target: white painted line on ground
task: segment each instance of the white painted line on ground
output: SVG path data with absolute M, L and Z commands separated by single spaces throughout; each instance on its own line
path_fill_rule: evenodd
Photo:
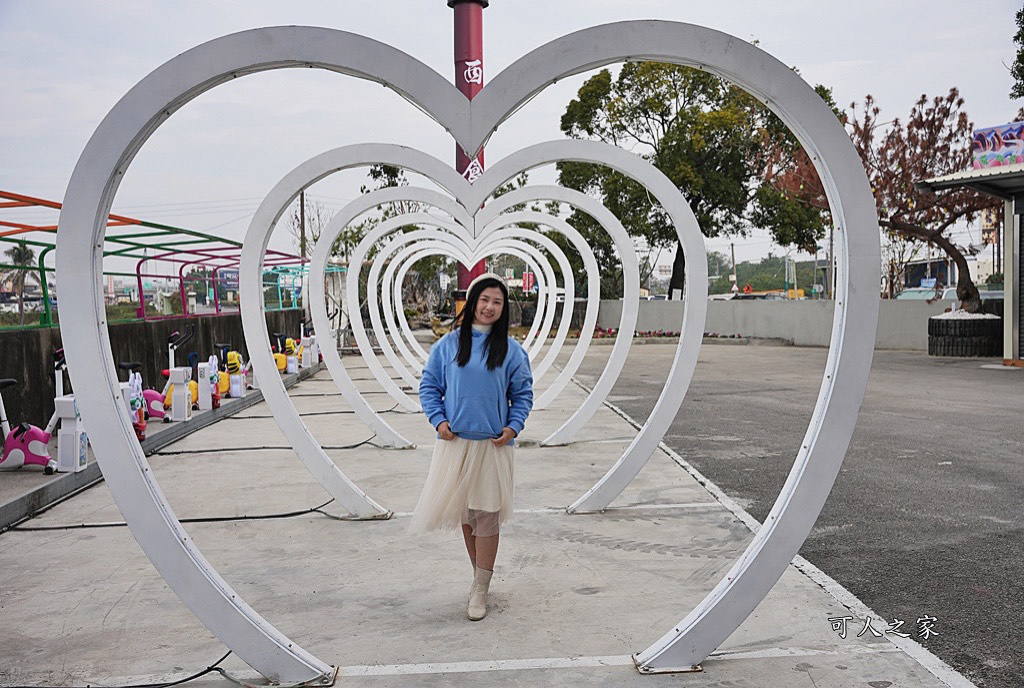
M 900 649 L 883 642 L 853 644 L 839 649 L 803 648 L 799 647 L 783 648 L 771 648 L 759 650 L 743 651 L 721 651 L 713 653 L 706 659 L 704 663 L 726 660 L 737 660 L 785 658 L 820 656 L 842 656 L 893 653 L 899 653 Z
M 638 504 L 607 508 L 604 513 L 611 513 L 619 511 L 636 511 L 690 509 L 710 508 L 721 507 L 718 502 L 693 502 L 691 503 L 643 504 Z M 531 508 L 514 509 L 513 514 L 556 514 L 565 512 L 565 507 L 537 507 Z M 393 518 L 411 517 L 413 512 L 393 512 Z
M 913 639 L 886 634 L 887 641 L 916 661 L 934 676 L 951 688 L 978 688 L 974 684 Z M 839 583 L 799 555 L 792 560 L 794 567 L 856 616 L 883 619 L 881 615 L 877 614 Z M 756 534 L 762 525 L 736 502 L 727 495 L 715 484 L 663 442 L 658 447 L 695 479 L 739 520 Z M 637 429 L 642 427 L 625 412 L 606 400 L 605 405 Z M 572 381 L 589 393 L 589 388 L 574 377 Z
M 503 659 L 460 662 L 387 665 L 369 665 L 340 667 L 339 677 L 435 674 L 531 670 L 532 669 L 555 669 L 589 667 L 632 666 L 633 662 L 631 655 L 614 656 L 561 658 Z
M 339 677 L 390 676 L 534 670 L 575 668 L 632 667 L 635 663 L 630 655 L 503 659 L 476 661 L 381 665 L 356 665 L 340 667 Z M 821 656 L 845 656 L 893 653 L 901 651 L 885 642 L 855 643 L 845 647 L 828 650 L 817 648 L 771 648 L 743 651 L 725 651 L 713 653 L 704 663 L 720 661 L 779 659 Z M 127 685 L 141 685 L 167 683 L 183 679 L 190 674 L 181 674 L 104 677 L 102 684 Z M 237 677 L 257 682 L 262 678 L 257 675 L 248 675 L 243 672 Z M 92 685 L 100 685 L 91 680 Z
M 563 657 L 514 659 L 501 659 L 478 661 L 383 665 L 360 665 L 340 667 L 339 676 L 351 677 L 490 672 L 553 669 L 634 666 L 633 658 L 629 655 L 612 655 L 588 657 Z M 832 650 L 813 648 L 769 648 L 748 651 L 713 653 L 706 662 L 825 656 L 842 656 L 889 653 L 901 651 L 884 643 L 865 643 Z

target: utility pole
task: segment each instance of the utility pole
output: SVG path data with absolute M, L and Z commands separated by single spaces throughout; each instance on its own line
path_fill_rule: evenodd
M 834 238 L 834 225 L 830 225 L 829 230 L 829 246 L 828 255 L 827 278 L 827 284 L 826 286 L 828 298 L 833 300 L 834 296 Z
M 797 272 L 798 264 L 796 255 L 794 255 L 793 264 L 793 270 L 794 300 L 798 299 L 798 281 Z
M 305 208 L 304 191 L 300 191 L 299 201 L 300 207 L 300 256 L 304 262 L 306 255 Z
M 736 268 L 735 247 L 734 243 L 731 243 L 732 270 L 731 279 L 732 283 L 732 287 L 731 291 L 735 293 L 739 292 L 738 291 Z
M 454 51 L 455 85 L 470 101 L 483 89 L 483 11 L 489 4 L 489 0 L 447 0 L 447 6 L 454 9 Z M 456 170 L 471 183 L 483 174 L 484 157 L 482 148 L 473 159 L 456 143 Z M 466 290 L 473 279 L 486 271 L 486 263 L 482 260 L 470 269 L 458 264 L 458 273 L 455 314 L 460 312 L 465 302 Z

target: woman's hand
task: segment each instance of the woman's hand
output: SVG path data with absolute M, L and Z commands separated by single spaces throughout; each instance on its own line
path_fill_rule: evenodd
M 448 421 L 443 421 L 438 425 L 437 430 L 439 436 L 442 440 L 449 441 L 453 440 L 456 436 L 450 429 Z
M 511 440 L 517 436 L 517 433 L 509 427 L 504 427 L 500 437 L 490 439 L 490 442 L 496 446 L 503 446 L 508 444 Z

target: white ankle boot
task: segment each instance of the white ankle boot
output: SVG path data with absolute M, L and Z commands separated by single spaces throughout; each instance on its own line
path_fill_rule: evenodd
M 475 574 L 474 582 L 470 594 L 467 612 L 469 619 L 474 621 L 483 619 L 486 615 L 487 611 L 486 605 L 489 586 L 493 572 L 485 569 L 477 568 Z

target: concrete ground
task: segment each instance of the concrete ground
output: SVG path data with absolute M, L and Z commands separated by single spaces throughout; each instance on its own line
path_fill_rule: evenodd
M 1024 536 L 1024 475 L 1020 464 L 1024 451 L 1024 369 L 1003 367 L 994 359 L 936 358 L 917 352 L 875 351 L 867 392 L 850 448 L 830 496 L 801 553 L 886 619 L 899 618 L 909 626 L 922 616 L 936 617 L 936 634 L 920 642 L 980 686 L 1010 688 L 1024 687 L 1024 651 L 1019 625 L 1024 608 Z M 691 389 L 664 441 L 760 520 L 766 516 L 786 478 L 806 428 L 822 378 L 827 350 L 819 348 L 739 346 L 711 346 L 705 341 Z M 631 356 L 609 400 L 639 420 L 647 417 L 666 376 L 675 346 L 646 346 L 642 356 Z M 597 377 L 604 359 L 589 355 L 578 377 L 587 382 Z
M 536 445 L 582 402 L 584 391 L 572 385 L 554 407 L 532 414 L 517 454 L 517 517 L 504 529 L 487 619 L 474 623 L 465 618 L 465 600 L 472 573 L 458 535 L 409 536 L 407 526 L 428 466 L 433 434 L 421 415 L 390 411 L 386 417 L 419 445 L 416 450 L 386 450 L 370 445 L 327 452 L 348 475 L 397 516 L 385 522 L 341 522 L 313 512 L 295 518 L 188 524 L 188 530 L 207 558 L 248 603 L 307 650 L 340 667 L 341 686 L 549 685 L 671 686 L 921 686 L 970 685 L 915 643 L 857 635 L 861 622 L 842 640 L 828 618 L 871 613 L 812 567 L 791 567 L 758 608 L 696 674 L 640 676 L 631 665 L 630 654 L 642 650 L 678 621 L 711 590 L 753 536 L 743 517 L 716 498 L 713 485 L 700 484 L 670 451 L 660 451 L 606 514 L 568 516 L 562 510 L 602 475 L 634 436 L 632 424 L 603 407 L 572 446 L 544 449 Z M 226 650 L 180 603 L 143 555 L 120 518 L 105 484 L 98 485 L 0 537 L 0 616 L 5 634 L 0 651 L 0 685 L 119 685 L 182 678 L 211 664 Z M 328 499 L 289 450 L 270 449 L 286 442 L 262 403 L 185 438 L 149 458 L 160 485 L 180 518 L 277 514 L 318 506 Z M 343 446 L 369 439 L 370 433 L 350 413 L 325 372 L 289 390 L 310 429 L 323 445 Z M 353 373 L 377 409 L 395 406 L 350 356 Z M 728 366 L 728 354 L 747 347 L 706 347 L 700 357 Z M 231 656 L 222 666 L 254 679 L 253 671 Z M 62 527 L 83 523 L 110 527 L 32 531 L 25 527 Z M 595 346 L 587 362 L 597 366 L 610 349 Z M 230 685 L 210 674 L 194 683 Z M 646 357 L 659 347 L 636 347 L 633 355 Z

